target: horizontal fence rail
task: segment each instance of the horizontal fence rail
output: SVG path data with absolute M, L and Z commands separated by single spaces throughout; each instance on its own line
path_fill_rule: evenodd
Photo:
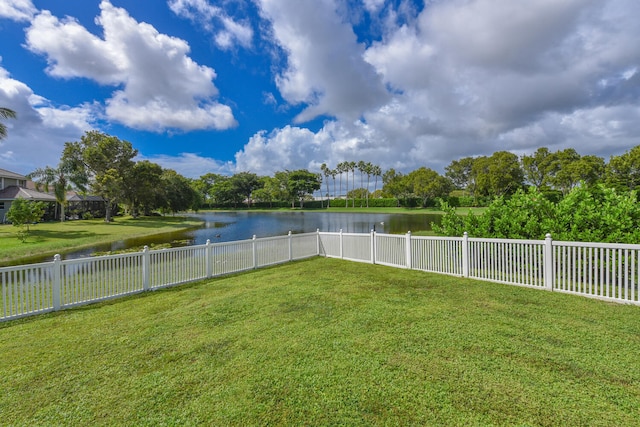
M 63 260 L 56 254 L 53 262 L 0 268 L 0 320 L 8 320 L 111 299 L 166 287 L 311 257 L 319 255 L 320 233 L 310 233 L 264 238 L 239 241 L 200 245 L 177 248 L 154 250 L 145 249 L 141 252 L 126 254 Z
M 640 280 L 640 245 L 589 243 L 584 243 L 553 241 L 553 256 L 556 261 L 553 266 L 554 290 L 562 292 L 584 295 L 592 297 L 634 303 L 639 303 L 638 284 Z
M 574 294 L 611 301 L 640 305 L 640 245 L 553 241 L 549 235 L 543 240 L 486 239 L 463 237 L 433 237 L 376 233 L 318 232 L 236 241 L 159 250 L 146 249 L 136 253 L 65 260 L 56 255 L 53 262 L 0 268 L 0 320 L 8 320 L 62 309 L 137 293 L 316 256 L 321 256 L 457 276 Z

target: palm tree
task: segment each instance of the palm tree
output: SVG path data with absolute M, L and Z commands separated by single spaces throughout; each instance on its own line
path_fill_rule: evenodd
M 12 110 L 7 108 L 1 107 L 0 108 L 0 118 L 6 119 L 9 118 L 16 118 L 16 113 Z M 1 140 L 7 137 L 7 129 L 6 125 L 5 125 L 0 122 L 0 140 Z
M 366 207 L 369 208 L 369 194 L 370 178 L 371 176 L 374 172 L 374 166 L 371 162 L 367 162 L 364 167 L 364 174 L 365 172 L 367 176 L 366 197 Z
M 331 174 L 331 170 L 328 168 L 326 163 L 322 163 L 321 168 L 321 170 L 324 176 L 326 184 L 327 190 L 327 196 L 328 200 L 327 201 L 327 208 L 331 207 L 330 206 L 329 191 L 329 183 L 328 178 Z
M 27 175 L 28 178 L 36 180 L 36 187 L 39 191 L 42 187 L 48 193 L 51 185 L 57 202 L 60 206 L 60 221 L 64 223 L 65 217 L 66 193 L 70 188 L 72 183 L 82 190 L 84 190 L 87 180 L 85 175 L 75 171 L 70 162 L 62 162 L 59 164 L 57 168 L 53 168 L 48 166 L 36 170 Z
M 340 175 L 340 195 L 342 192 L 342 176 L 343 172 L 347 172 L 347 183 L 346 181 L 347 187 L 347 194 L 348 192 L 348 162 L 342 162 L 337 165 L 337 170 Z M 349 207 L 347 205 L 347 201 L 346 192 L 345 194 L 345 207 Z
M 352 189 L 355 190 L 355 174 L 356 166 L 356 162 L 352 161 L 348 163 L 348 167 L 347 176 L 349 171 L 353 172 L 352 173 Z M 355 192 L 354 190 L 354 195 L 352 205 L 352 207 L 355 207 Z
M 361 188 L 364 188 L 364 176 L 366 168 L 366 164 L 364 161 L 360 160 L 357 164 L 357 168 L 360 173 L 361 183 Z
M 373 165 L 372 170 L 372 174 L 373 174 L 375 178 L 374 193 L 377 191 L 377 187 L 378 177 L 380 177 L 382 176 L 382 172 L 381 167 L 377 165 Z
M 336 194 L 336 177 L 338 173 L 337 169 L 332 169 L 331 171 L 330 169 L 330 174 L 331 174 L 333 182 L 333 197 L 335 200 Z

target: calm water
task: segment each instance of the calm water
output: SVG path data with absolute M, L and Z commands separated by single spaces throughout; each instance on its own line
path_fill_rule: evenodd
M 285 235 L 290 231 L 295 234 L 317 231 L 336 232 L 341 229 L 345 232 L 369 232 L 374 228 L 377 232 L 392 233 L 401 233 L 430 230 L 432 222 L 439 223 L 441 216 L 437 214 L 383 214 L 361 213 L 342 213 L 314 211 L 279 212 L 209 212 L 190 215 L 201 219 L 205 222 L 202 228 L 150 237 L 128 239 L 110 244 L 98 245 L 85 249 L 62 254 L 63 260 L 88 256 L 97 251 L 110 251 L 155 244 L 170 243 L 174 246 L 194 245 L 205 244 L 208 238 L 212 243 L 251 239 L 255 234 L 258 238 Z M 28 263 L 50 261 L 53 257 L 28 259 Z

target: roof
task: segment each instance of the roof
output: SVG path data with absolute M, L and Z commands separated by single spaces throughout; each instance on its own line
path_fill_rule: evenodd
M 91 202 L 103 202 L 106 200 L 100 196 L 90 195 L 81 195 L 76 193 L 72 194 L 67 193 L 67 197 L 66 199 L 67 201 L 76 202 L 84 201 Z
M 0 177 L 22 180 L 27 180 L 27 177 L 23 175 L 18 174 L 4 169 L 0 169 Z
M 56 200 L 55 196 L 50 194 L 44 193 L 29 189 L 16 186 L 9 186 L 4 189 L 0 191 L 0 200 L 14 200 L 18 198 L 29 200 L 55 202 Z

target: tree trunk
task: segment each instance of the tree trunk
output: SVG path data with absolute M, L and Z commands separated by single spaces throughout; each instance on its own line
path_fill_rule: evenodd
M 112 209 L 111 202 L 110 200 L 106 200 L 105 203 L 105 222 L 109 223 L 110 221 L 111 223 L 111 217 Z

